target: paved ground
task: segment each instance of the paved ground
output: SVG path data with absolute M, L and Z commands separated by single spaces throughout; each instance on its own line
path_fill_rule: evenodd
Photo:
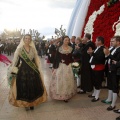
M 104 104 L 99 101 L 95 103 L 93 103 L 90 101 L 91 99 L 87 97 L 88 95 L 89 94 L 79 95 L 78 94 L 67 103 L 62 102 L 64 101 L 59 101 L 51 100 L 49 96 L 49 87 L 51 75 L 51 71 L 45 61 L 43 57 L 41 60 L 43 72 L 44 73 L 45 85 L 47 89 L 48 93 L 48 101 L 36 107 L 34 111 L 30 111 L 26 112 L 25 109 L 11 106 L 8 102 L 8 98 L 9 86 L 7 85 L 6 74 L 7 66 L 6 66 L 2 63 L 0 63 L 0 120 L 116 120 L 114 119 L 120 115 L 117 114 L 112 111 L 110 111 L 109 112 L 105 109 L 109 106 L 105 104 Z M 103 89 L 101 92 L 100 99 L 104 99 L 107 95 L 107 90 Z M 117 105 L 118 108 L 120 108 L 120 98 L 118 98 Z M 12 59 L 12 57 L 8 57 L 11 59 Z

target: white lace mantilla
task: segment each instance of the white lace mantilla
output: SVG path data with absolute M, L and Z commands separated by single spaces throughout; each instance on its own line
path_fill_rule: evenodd
M 72 52 L 73 48 L 69 46 L 68 49 L 68 50 L 63 49 L 63 46 L 62 46 L 59 48 L 59 52 L 63 54 L 68 54 Z

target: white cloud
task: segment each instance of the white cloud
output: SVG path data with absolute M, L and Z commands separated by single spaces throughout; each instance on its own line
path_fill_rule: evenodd
M 75 0 L 70 0 L 72 1 L 66 0 L 28 0 L 0 0 L 0 6 L 1 4 L 0 13 L 0 26 L 1 26 L 0 30 L 5 28 L 12 29 L 19 28 L 32 29 L 36 29 L 42 33 L 42 34 L 49 35 L 53 33 L 53 28 L 57 27 L 58 28 L 59 28 L 61 24 L 65 26 L 63 27 L 67 27 L 68 22 L 69 24 L 69 20 L 72 10 L 72 9 L 75 3 Z M 48 29 L 45 28 L 50 28 Z

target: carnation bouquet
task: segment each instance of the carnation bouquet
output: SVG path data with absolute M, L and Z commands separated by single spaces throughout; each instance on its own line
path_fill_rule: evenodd
M 73 62 L 72 65 L 73 72 L 75 77 L 78 77 L 78 75 L 80 68 L 80 63 L 77 62 Z

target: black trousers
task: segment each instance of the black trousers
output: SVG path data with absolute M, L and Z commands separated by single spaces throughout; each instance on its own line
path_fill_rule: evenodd
M 102 82 L 104 79 L 104 70 L 97 71 L 93 70 L 92 71 L 92 76 L 93 86 L 94 86 L 96 90 L 100 90 L 102 86 Z
M 11 56 L 11 50 L 7 50 L 7 55 L 10 56 Z
M 112 72 L 108 72 L 108 79 L 107 77 L 108 85 L 108 89 L 113 91 L 115 93 L 119 93 L 119 80 L 120 76 L 116 75 L 116 71 Z

